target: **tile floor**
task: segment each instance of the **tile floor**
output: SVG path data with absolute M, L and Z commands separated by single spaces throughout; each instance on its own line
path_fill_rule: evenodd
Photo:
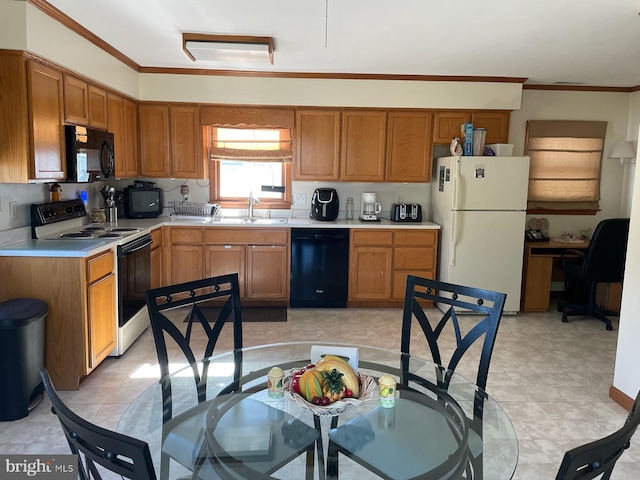
M 523 314 L 503 317 L 493 355 L 487 386 L 488 392 L 499 401 L 512 420 L 519 439 L 519 461 L 514 478 L 518 480 L 554 479 L 565 450 L 611 433 L 624 423 L 627 412 L 607 396 L 613 377 L 617 331 L 607 332 L 599 321 L 578 318 L 565 325 L 552 307 L 548 314 Z M 246 346 L 281 341 L 310 340 L 360 343 L 399 349 L 401 310 L 395 309 L 290 309 L 287 323 L 245 323 L 244 342 Z M 145 366 L 156 364 L 152 333 L 148 329 L 122 358 L 109 358 L 82 382 L 80 390 L 61 392 L 62 397 L 75 411 L 91 421 L 113 429 L 129 402 L 155 380 L 151 376 L 132 379 L 132 374 Z M 55 416 L 50 413 L 49 404 L 45 399 L 27 418 L 11 422 L 0 422 L 0 453 L 68 453 L 68 448 Z M 640 433 L 618 463 L 611 480 L 637 480 L 640 476 Z M 224 335 L 219 348 L 228 349 L 231 344 L 231 335 Z M 462 364 L 460 372 L 471 378 Z M 427 353 L 425 346 L 414 353 Z

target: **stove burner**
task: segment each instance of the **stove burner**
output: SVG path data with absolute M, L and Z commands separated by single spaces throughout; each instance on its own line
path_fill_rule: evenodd
M 83 231 L 88 232 L 102 232 L 107 230 L 103 227 L 95 226 L 90 226 L 85 228 L 84 227 Z
M 59 237 L 61 238 L 92 238 L 92 234 L 88 232 L 72 232 L 70 233 L 63 234 Z
M 98 238 L 119 238 L 120 236 L 119 234 L 115 233 L 106 233 L 98 235 Z
M 118 228 L 113 228 L 109 230 L 112 232 L 118 232 L 122 233 L 127 232 L 135 232 L 139 231 L 139 229 L 134 227 L 116 227 Z

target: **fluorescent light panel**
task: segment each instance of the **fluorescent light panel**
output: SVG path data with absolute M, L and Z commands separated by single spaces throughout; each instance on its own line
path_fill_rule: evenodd
M 229 61 L 261 63 L 269 63 L 273 64 L 273 43 L 271 37 L 193 34 L 183 33 L 183 48 L 186 54 L 194 61 Z

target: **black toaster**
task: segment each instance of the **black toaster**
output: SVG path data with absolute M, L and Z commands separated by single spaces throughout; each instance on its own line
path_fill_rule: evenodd
M 391 211 L 391 221 L 398 222 L 422 222 L 422 210 L 421 205 L 417 204 L 410 204 L 403 203 L 399 204 L 392 204 Z

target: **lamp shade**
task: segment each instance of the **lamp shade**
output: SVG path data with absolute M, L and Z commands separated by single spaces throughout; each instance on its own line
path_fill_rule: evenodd
M 634 158 L 636 154 L 636 151 L 633 145 L 630 141 L 617 141 L 614 145 L 608 157 L 608 158 L 613 159 L 619 159 L 621 164 L 623 164 L 625 159 L 629 158 Z

